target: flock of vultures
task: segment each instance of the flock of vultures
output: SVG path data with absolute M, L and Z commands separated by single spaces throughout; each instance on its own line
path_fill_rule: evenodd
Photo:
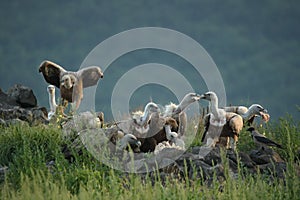
M 122 150 L 131 150 L 135 152 L 156 152 L 165 147 L 173 147 L 185 149 L 185 141 L 187 133 L 187 115 L 185 110 L 190 104 L 197 103 L 202 99 L 210 102 L 209 111 L 203 118 L 204 127 L 205 127 L 202 139 L 203 145 L 214 148 L 217 144 L 227 148 L 235 149 L 237 144 L 240 133 L 247 123 L 254 142 L 262 146 L 275 146 L 281 148 L 281 146 L 267 138 L 252 127 L 253 120 L 259 116 L 264 122 L 268 121 L 270 117 L 265 108 L 258 104 L 253 104 L 248 108 L 244 106 L 239 106 L 219 107 L 217 95 L 212 90 L 202 94 L 190 93 L 186 94 L 178 105 L 171 103 L 162 109 L 154 102 L 150 102 L 144 106 L 144 110 L 134 112 L 126 119 L 109 124 L 104 124 L 104 115 L 102 112 L 96 113 L 88 112 L 76 113 L 83 97 L 83 88 L 96 85 L 103 75 L 100 67 L 94 66 L 87 67 L 75 72 L 68 71 L 57 64 L 50 61 L 43 61 L 39 68 L 46 82 L 50 84 L 47 88 L 49 96 L 50 111 L 48 113 L 48 120 L 57 120 L 58 116 L 67 117 L 62 126 L 65 134 L 70 134 L 70 132 L 74 132 L 79 135 L 88 130 L 101 130 L 104 139 L 100 143 L 109 142 L 113 144 L 111 151 Z M 56 102 L 55 95 L 55 87 L 59 88 L 61 100 L 59 106 Z M 64 110 L 69 102 L 70 104 L 69 108 L 73 115 L 71 118 L 66 116 Z

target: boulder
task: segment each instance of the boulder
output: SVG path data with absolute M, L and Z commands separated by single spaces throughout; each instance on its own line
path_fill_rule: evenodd
M 262 165 L 259 165 L 257 166 L 261 173 L 267 176 L 271 182 L 273 181 L 277 178 L 282 179 L 284 180 L 287 167 L 285 162 L 279 162 L 275 163 L 270 163 Z
M 7 126 L 7 125 L 6 121 L 0 118 L 0 126 Z
M 18 84 L 16 84 L 8 90 L 8 94 L 7 92 L 8 97 L 17 103 L 22 107 L 25 108 L 31 107 L 36 107 L 37 105 L 37 100 L 32 90 L 32 89 L 29 88 L 25 86 Z
M 277 152 L 276 152 L 270 148 L 264 147 L 265 148 L 261 148 L 258 150 L 252 150 L 249 155 L 252 160 L 253 161 L 254 161 L 256 165 L 260 165 L 267 164 L 273 162 L 275 163 L 280 162 L 284 162 L 284 161 Z
M 10 169 L 6 166 L 2 166 L 4 167 L 0 166 L 0 180 L 1 184 L 5 179 L 5 176 L 9 170 Z
M 0 125 L 12 125 L 20 122 L 18 121 L 20 120 L 24 122 L 28 122 L 31 125 L 36 125 L 42 123 L 48 123 L 47 115 L 48 115 L 47 111 L 45 107 L 38 107 L 36 98 L 32 90 L 32 89 L 22 85 L 16 84 L 8 90 L 7 94 L 0 90 L 0 120 L 1 118 Z
M 174 176 L 174 174 L 184 179 L 184 178 L 188 176 L 189 180 L 201 179 L 205 184 L 209 185 L 213 182 L 214 176 L 221 183 L 226 180 L 225 169 L 226 168 L 224 164 L 227 163 L 228 167 L 228 174 L 231 178 L 236 179 L 238 178 L 238 169 L 245 169 L 245 172 L 256 173 L 259 171 L 267 177 L 270 177 L 269 181 L 273 181 L 275 178 L 284 179 L 284 174 L 286 170 L 286 164 L 279 155 L 279 154 L 271 149 L 252 150 L 249 154 L 242 152 L 236 152 L 232 150 L 228 150 L 224 152 L 226 156 L 225 160 L 221 158 L 221 151 L 220 147 L 210 148 L 201 145 L 200 147 L 193 147 L 179 156 L 178 158 L 174 157 L 174 149 L 170 148 L 163 149 L 155 158 L 149 159 L 144 158 L 139 160 L 135 160 L 135 170 L 140 171 L 140 172 L 155 167 L 164 165 L 165 166 L 158 171 L 163 172 L 164 176 L 167 174 Z

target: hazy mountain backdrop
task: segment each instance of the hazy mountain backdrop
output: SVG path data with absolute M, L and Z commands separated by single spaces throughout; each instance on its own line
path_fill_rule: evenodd
M 270 116 L 274 119 L 289 113 L 298 118 L 300 117 L 299 107 L 300 103 L 300 22 L 300 1 L 294 0 L 228 0 L 224 1 L 212 0 L 136 0 L 113 0 L 61 1 L 12 0 L 0 2 L 0 88 L 5 91 L 17 82 L 26 85 L 33 89 L 38 98 L 39 105 L 48 107 L 48 96 L 46 90 L 47 84 L 38 72 L 38 66 L 43 60 L 47 59 L 58 63 L 70 70 L 77 70 L 89 52 L 97 45 L 109 37 L 126 30 L 141 27 L 162 27 L 172 29 L 186 34 L 202 45 L 211 56 L 218 67 L 224 81 L 227 95 L 227 104 L 244 104 L 259 103 L 269 110 Z M 200 93 L 207 91 L 206 86 L 201 77 L 194 72 L 191 65 L 180 57 L 164 51 L 146 49 L 132 52 L 121 57 L 111 64 L 105 74 L 104 79 L 99 82 L 96 95 L 96 110 L 103 110 L 109 120 L 111 116 L 110 107 L 110 97 L 116 81 L 127 71 L 135 66 L 147 63 L 159 63 L 174 67 L 191 81 L 196 91 Z M 142 105 L 150 99 L 161 104 L 175 101 L 174 96 L 168 89 L 157 85 L 147 85 L 138 89 L 131 98 L 131 109 Z

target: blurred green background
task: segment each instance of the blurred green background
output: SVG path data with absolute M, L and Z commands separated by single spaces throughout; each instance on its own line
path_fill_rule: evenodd
M 249 105 L 253 103 L 261 103 L 269 112 L 273 120 L 288 113 L 292 114 L 296 119 L 300 117 L 299 107 L 300 101 L 300 65 L 300 1 L 294 0 L 254 0 L 250 1 L 242 0 L 229 0 L 225 1 L 209 0 L 205 1 L 199 0 L 157 0 L 119 1 L 115 0 L 105 1 L 96 0 L 78 1 L 38 1 L 30 0 L 24 1 L 18 0 L 2 1 L 0 5 L 0 88 L 5 91 L 16 83 L 20 83 L 32 88 L 37 96 L 39 105 L 48 107 L 48 96 L 46 90 L 47 84 L 38 72 L 38 67 L 41 62 L 46 59 L 59 63 L 69 70 L 77 70 L 89 52 L 102 41 L 118 33 L 132 28 L 152 26 L 170 28 L 188 35 L 202 45 L 214 60 L 224 80 L 227 96 L 227 104 L 240 105 Z M 98 83 L 96 98 L 96 110 L 103 110 L 109 120 L 111 116 L 110 109 L 110 98 L 114 84 L 126 71 L 137 65 L 152 62 L 162 63 L 171 66 L 180 71 L 192 81 L 196 91 L 203 94 L 207 89 L 201 77 L 197 76 L 187 62 L 171 53 L 155 50 L 141 50 L 124 55 L 114 62 L 105 73 L 105 78 Z M 174 95 L 165 88 L 155 85 L 147 85 L 137 90 L 130 103 L 132 108 L 142 105 L 150 99 L 158 103 L 163 104 L 176 100 Z

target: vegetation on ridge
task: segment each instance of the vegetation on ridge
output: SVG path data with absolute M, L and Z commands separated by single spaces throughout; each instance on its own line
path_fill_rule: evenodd
M 296 199 L 300 196 L 299 162 L 296 158 L 297 155 L 299 160 L 299 150 L 300 140 L 299 135 L 300 123 L 289 117 L 280 119 L 278 123 L 269 124 L 265 127 L 261 127 L 260 131 L 266 134 L 270 138 L 283 144 L 285 150 L 277 150 L 287 163 L 286 180 L 276 179 L 270 184 L 268 177 L 246 173 L 241 168 L 237 179 L 232 178 L 227 169 L 226 181 L 222 183 L 215 179 L 211 185 L 204 184 L 200 179 L 190 180 L 187 179 L 181 180 L 168 175 L 163 182 L 158 174 L 154 180 L 146 176 L 143 180 L 139 174 L 126 174 L 112 169 L 104 165 L 95 159 L 85 150 L 82 156 L 75 156 L 75 160 L 72 164 L 65 160 L 61 151 L 61 145 L 64 141 L 61 138 L 61 130 L 57 128 L 49 126 L 30 127 L 26 125 L 18 125 L 7 127 L 2 127 L 0 137 L 0 160 L 1 166 L 7 166 L 9 169 L 4 179 L 2 176 L 0 191 L 1 199 L 33 199 L 37 198 L 52 199 L 107 199 L 111 198 L 126 199 L 151 199 L 155 198 L 166 199 L 197 199 L 201 198 L 208 199 L 255 199 L 259 198 L 270 199 Z M 254 148 L 253 142 L 248 133 L 242 131 L 237 150 L 246 152 Z M 48 168 L 45 163 L 55 159 L 55 166 Z M 198 135 L 192 145 L 197 145 L 197 138 L 202 135 Z M 225 157 L 223 157 L 224 162 L 226 163 Z

